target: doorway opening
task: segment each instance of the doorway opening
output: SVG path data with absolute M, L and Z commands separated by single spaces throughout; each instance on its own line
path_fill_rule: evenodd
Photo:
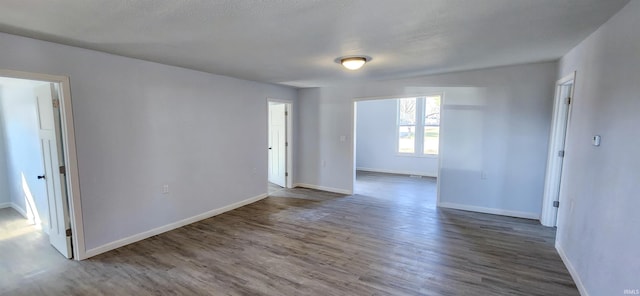
M 440 112 L 443 93 L 434 93 L 428 95 L 392 98 L 369 99 L 356 101 L 354 107 L 354 193 L 386 199 L 392 199 L 397 202 L 423 205 L 430 208 L 435 208 L 437 204 L 437 177 L 439 169 L 440 131 Z
M 292 188 L 292 155 L 291 151 L 292 137 L 291 129 L 292 125 L 292 118 L 291 114 L 292 108 L 292 104 L 288 102 L 284 102 L 272 99 L 268 99 L 268 108 L 267 113 L 268 122 L 267 126 L 268 142 L 268 193 L 270 194 L 278 191 L 284 188 Z
M 558 226 L 558 209 L 561 203 L 560 196 L 562 180 L 564 156 L 565 156 L 567 132 L 570 120 L 571 109 L 575 80 L 575 72 L 557 81 L 550 137 L 546 173 L 541 219 L 541 225 L 553 227 Z
M 31 253 L 24 253 L 35 249 L 23 247 L 27 245 L 49 245 L 53 247 L 43 251 L 53 253 L 55 258 L 82 259 L 84 247 L 82 233 L 79 198 L 79 191 L 69 85 L 68 77 L 3 70 L 0 70 L 0 183 L 4 183 L 0 195 L 0 223 L 0 237 L 6 247 L 16 250 L 3 250 L 2 254 L 14 254 L 9 258 L 2 258 L 21 266 L 20 261 L 26 258 L 40 258 Z M 51 262 L 56 260 L 43 259 L 38 262 Z M 19 241 L 31 239 L 30 243 Z

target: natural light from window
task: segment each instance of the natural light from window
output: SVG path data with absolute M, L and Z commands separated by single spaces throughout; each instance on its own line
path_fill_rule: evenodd
M 405 98 L 399 99 L 398 108 L 398 129 L 399 134 L 398 153 L 415 153 L 415 142 L 416 120 L 416 98 Z
M 397 152 L 403 155 L 413 155 L 417 156 L 430 155 L 436 155 L 439 153 L 438 146 L 439 148 L 440 115 L 441 95 L 431 95 L 433 96 L 406 98 L 398 99 L 398 148 Z

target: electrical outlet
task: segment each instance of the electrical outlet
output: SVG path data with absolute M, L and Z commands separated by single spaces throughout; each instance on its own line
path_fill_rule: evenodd
M 169 192 L 169 186 L 168 184 L 164 184 L 162 187 L 162 193 L 164 194 L 168 194 Z

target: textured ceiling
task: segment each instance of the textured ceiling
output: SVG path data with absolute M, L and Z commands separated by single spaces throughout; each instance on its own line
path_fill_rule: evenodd
M 303 87 L 329 85 L 346 81 L 366 79 L 386 79 L 557 59 L 596 29 L 630 0 L 466 0 L 244 0 L 102 0 L 2 0 L 0 7 L 0 31 L 147 60 L 251 80 Z M 334 62 L 337 56 L 363 54 L 374 59 L 361 70 L 356 72 L 344 70 Z

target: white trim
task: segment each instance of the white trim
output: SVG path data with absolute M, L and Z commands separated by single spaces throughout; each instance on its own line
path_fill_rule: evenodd
M 545 173 L 545 181 L 542 202 L 542 208 L 540 220 L 542 225 L 550 227 L 557 226 L 557 218 L 559 214 L 558 208 L 554 207 L 553 204 L 556 199 L 560 200 L 560 189 L 562 185 L 562 169 L 564 161 L 563 157 L 557 155 L 558 151 L 562 150 L 567 151 L 566 141 L 568 133 L 571 111 L 573 103 L 567 104 L 562 94 L 563 90 L 569 85 L 572 85 L 568 91 L 568 97 L 574 100 L 575 79 L 576 71 L 556 81 L 553 114 L 549 135 L 549 141 L 546 170 Z
M 556 85 L 563 85 L 574 80 L 575 80 L 576 74 L 577 71 L 573 71 L 572 73 L 566 75 L 558 80 L 557 79 Z
M 356 133 L 357 125 L 356 121 L 357 119 L 357 103 L 363 101 L 367 101 L 391 99 L 434 96 L 438 95 L 441 97 L 440 108 L 440 138 L 442 134 L 442 112 L 444 104 L 445 95 L 445 91 L 438 91 L 425 96 L 423 93 L 419 93 L 413 94 L 409 93 L 401 95 L 389 96 L 354 97 L 351 106 L 352 109 L 350 113 L 351 132 L 350 151 L 351 149 L 350 160 L 352 175 L 351 190 L 344 194 L 353 194 L 355 189 L 356 177 L 356 149 L 357 131 Z M 439 152 L 437 155 L 427 154 L 426 157 L 438 157 L 438 170 L 437 175 L 440 176 L 440 170 L 442 154 L 442 141 L 439 141 Z M 440 200 L 440 178 L 437 178 L 437 199 Z M 397 136 L 398 130 L 396 127 L 396 154 L 398 150 L 397 144 L 398 134 Z M 397 116 L 397 108 L 396 110 L 396 118 Z M 330 191 L 329 189 L 324 191 Z
M 556 242 L 555 247 L 559 255 L 570 274 L 576 285 L 580 294 L 580 295 L 585 296 L 590 296 L 589 295 L 583 283 L 576 270 L 573 266 L 560 245 L 556 240 Z
M 285 119 L 286 125 L 285 131 L 286 133 L 286 140 L 287 142 L 285 147 L 286 155 L 286 172 L 287 176 L 285 177 L 286 183 L 286 188 L 292 188 L 294 175 L 293 174 L 293 151 L 294 147 L 293 138 L 293 103 L 286 103 L 285 108 L 287 115 Z
M 267 97 L 267 102 L 283 103 L 288 104 L 293 104 L 294 102 L 293 100 L 279 99 L 277 98 Z
M 20 207 L 15 203 L 11 202 L 6 202 L 4 203 L 0 203 L 0 209 L 8 208 L 12 208 L 16 211 L 22 216 L 26 219 L 29 219 L 26 211 Z
M 439 157 L 439 154 L 420 154 L 404 153 L 396 152 L 395 155 L 399 157 L 404 157 L 423 158 L 429 158 L 434 159 Z
M 335 188 L 316 185 L 311 184 L 299 183 L 295 183 L 293 188 L 298 187 L 312 189 L 329 192 L 343 194 L 348 195 L 352 195 L 354 191 L 343 189 Z
M 75 261 L 87 258 L 85 252 L 85 248 L 80 189 L 74 128 L 69 77 L 64 76 L 25 72 L 5 69 L 0 69 L 0 76 L 5 77 L 24 79 L 31 80 L 46 81 L 54 83 L 59 83 L 61 95 L 60 107 L 62 138 L 64 153 L 66 172 L 67 192 L 71 227 L 73 231 L 72 242 Z
M 12 202 L 10 203 L 11 205 L 9 206 L 15 210 L 26 219 L 31 219 L 34 217 L 30 218 L 29 216 L 26 210 L 25 210 L 17 204 Z
M 452 203 L 444 202 L 439 202 L 437 206 L 443 208 L 447 208 L 468 211 L 499 215 L 506 216 L 521 218 L 532 219 L 538 220 L 540 217 L 540 215 L 536 213 L 513 211 L 500 209 L 483 207 Z
M 86 251 L 86 258 L 92 257 L 145 239 L 157 235 L 212 217 L 238 208 L 255 202 L 265 198 L 269 195 L 265 193 L 235 203 L 200 214 L 172 223 L 137 234 L 112 242 L 103 245 Z
M 425 123 L 425 116 L 427 97 L 440 97 L 440 108 L 439 113 L 442 114 L 442 99 L 444 96 L 444 92 L 439 92 L 430 95 L 420 96 L 414 96 L 394 98 L 388 98 L 397 100 L 396 109 L 396 127 L 395 131 L 396 135 L 395 140 L 395 152 L 396 156 L 409 157 L 422 157 L 437 158 L 439 154 L 424 154 L 424 128 L 428 126 Z M 399 139 L 400 117 L 400 99 L 415 99 L 416 119 L 415 126 L 415 130 L 414 153 L 404 153 L 399 151 L 400 147 Z M 441 127 L 439 123 L 437 127 Z
M 370 172 L 387 173 L 391 174 L 408 175 L 413 175 L 429 177 L 438 178 L 435 175 L 422 172 L 395 170 L 382 169 L 372 168 L 360 167 L 356 167 L 356 171 L 365 171 Z
M 440 122 L 438 155 L 438 159 L 436 175 L 437 175 L 436 184 L 436 203 L 438 206 L 441 202 L 441 183 L 442 169 L 441 171 L 442 163 L 442 158 L 443 153 L 442 146 L 442 135 L 443 127 L 442 129 L 443 120 L 443 116 L 444 112 L 443 112 L 445 104 L 445 94 L 443 90 L 441 97 L 440 108 Z
M 350 104 L 351 111 L 350 114 L 350 123 L 351 141 L 349 141 L 349 147 L 350 151 L 349 158 L 350 156 L 349 163 L 351 171 L 351 189 L 349 194 L 353 194 L 355 190 L 356 178 L 356 168 L 357 164 L 356 151 L 356 143 L 358 135 L 357 134 L 357 106 L 358 102 L 357 99 L 354 99 L 353 103 Z
M 294 165 L 293 161 L 294 155 L 293 151 L 295 147 L 294 146 L 294 141 L 293 137 L 294 131 L 293 119 L 294 111 L 294 105 L 293 101 L 284 100 L 267 97 L 267 114 L 269 113 L 269 103 L 280 103 L 285 104 L 285 110 L 287 114 L 285 122 L 286 122 L 285 131 L 287 144 L 285 148 L 286 160 L 286 172 L 289 176 L 285 176 L 285 188 L 294 188 L 293 182 L 294 178 Z M 267 145 L 268 147 L 269 135 L 269 131 L 268 127 L 270 123 L 268 121 L 266 125 L 267 131 Z M 269 120 L 269 115 L 267 115 L 267 121 Z M 268 184 L 267 186 L 267 192 L 268 190 Z

